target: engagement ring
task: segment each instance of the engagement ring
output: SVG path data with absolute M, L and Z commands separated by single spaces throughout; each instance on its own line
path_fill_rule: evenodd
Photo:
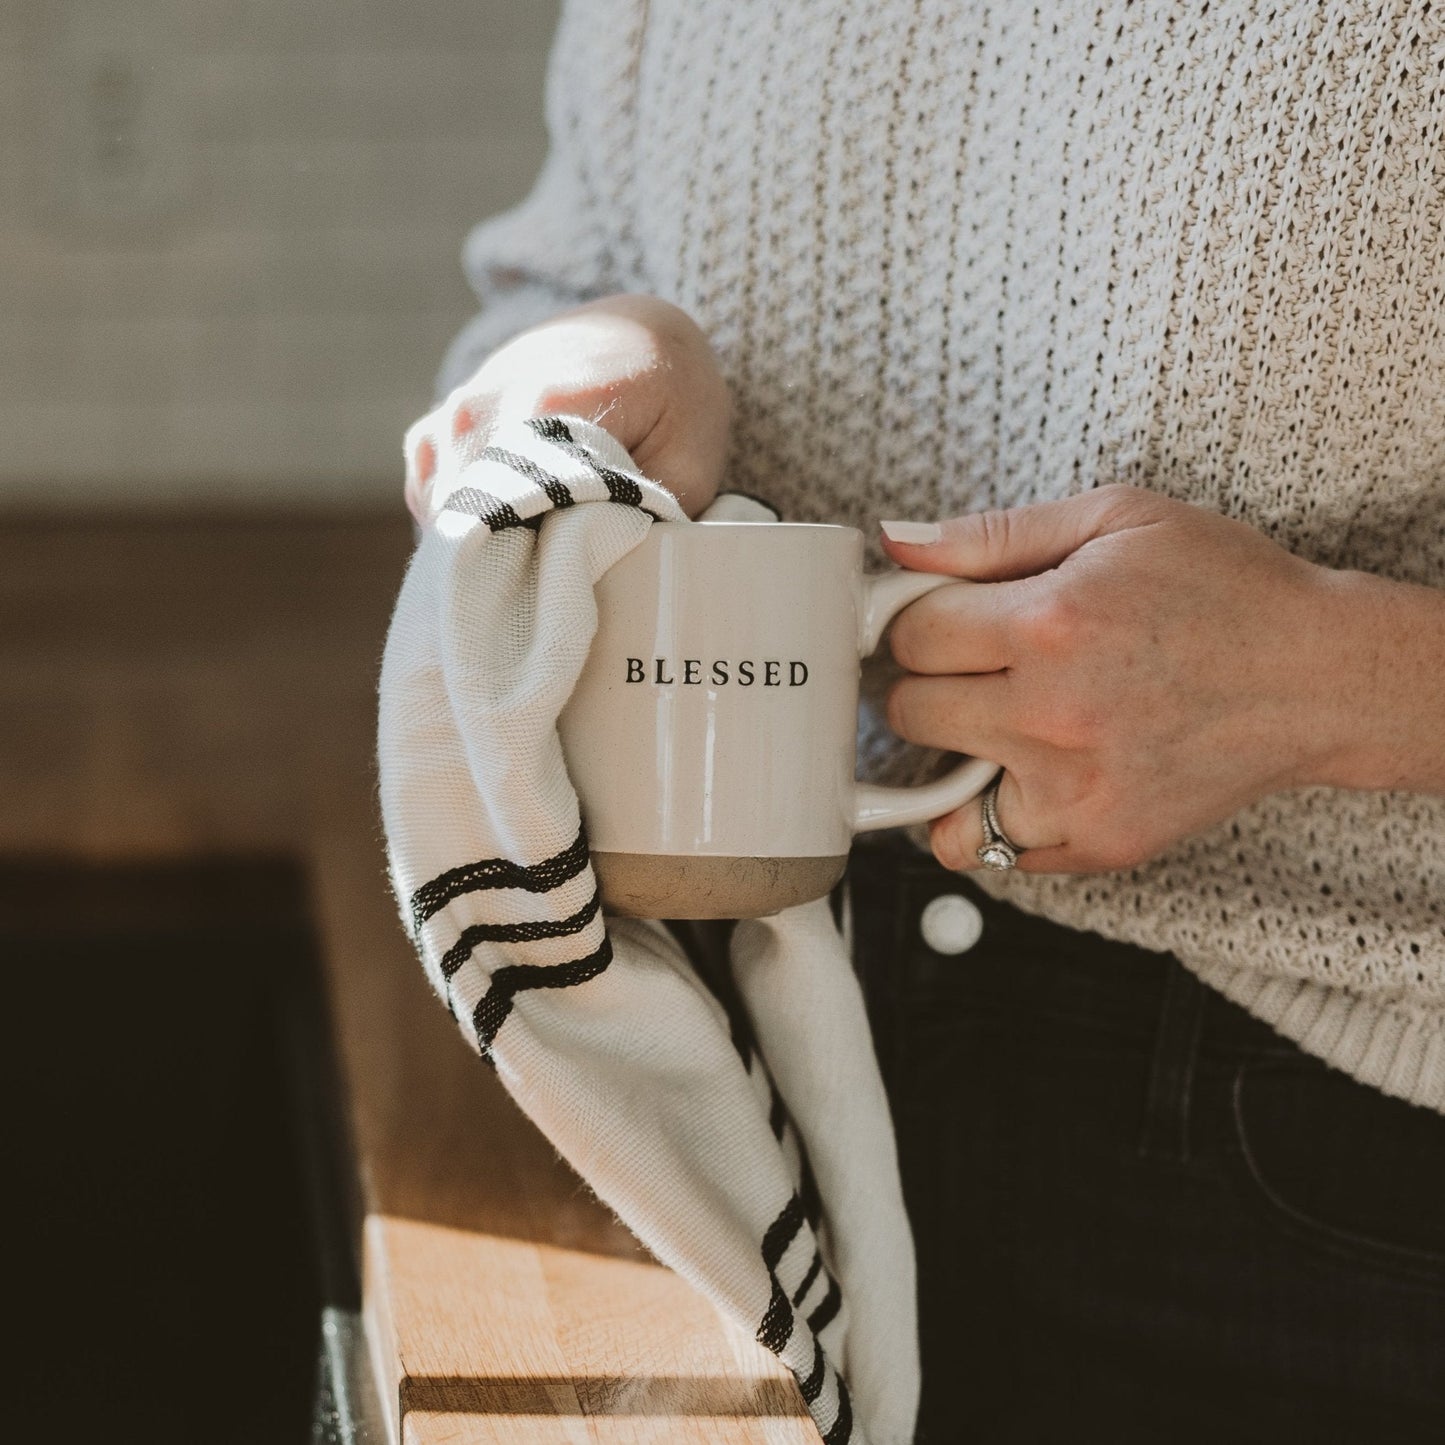
M 1015 867 L 1018 857 L 1026 850 L 1011 841 L 1000 827 L 997 810 L 997 796 L 1004 774 L 1001 770 L 982 794 L 983 845 L 977 850 L 977 856 L 984 866 L 994 871 L 1009 871 Z

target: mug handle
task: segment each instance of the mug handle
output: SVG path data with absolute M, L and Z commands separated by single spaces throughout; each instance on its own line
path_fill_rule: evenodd
M 999 771 L 998 765 L 980 758 L 966 758 L 942 777 L 930 783 L 912 787 L 888 787 L 860 782 L 855 782 L 852 827 L 856 834 L 938 818 L 978 796 Z M 950 575 L 897 570 L 863 576 L 860 602 L 858 647 L 860 660 L 874 653 L 889 622 L 907 605 L 942 585 L 971 585 Z

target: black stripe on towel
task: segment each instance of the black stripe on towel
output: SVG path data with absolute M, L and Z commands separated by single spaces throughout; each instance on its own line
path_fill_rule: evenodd
M 791 1302 L 795 1307 L 799 1306 L 806 1297 L 822 1268 L 822 1260 L 821 1253 L 815 1251 L 813 1260 L 803 1279 L 791 1297 Z
M 458 487 L 446 497 L 442 510 L 477 516 L 495 533 L 506 529 L 527 526 L 535 529 L 540 526 L 540 517 L 523 519 L 510 504 L 492 494 L 473 487 Z
M 576 839 L 564 849 L 535 864 L 523 865 L 503 857 L 487 858 L 450 869 L 418 887 L 411 896 L 409 907 L 414 932 L 455 898 L 476 891 L 491 889 L 514 888 L 534 893 L 547 893 L 581 873 L 590 859 L 585 827 L 580 828 Z
M 798 1327 L 793 1305 L 805 1296 L 822 1265 L 818 1255 L 793 1301 L 789 1302 L 775 1270 L 804 1224 L 804 1207 L 798 1194 L 794 1193 L 764 1236 L 761 1252 L 772 1282 L 771 1296 L 755 1338 L 772 1353 L 779 1356 Z M 818 1335 L 836 1316 L 841 1305 L 841 1293 L 831 1273 L 824 1271 L 828 1280 L 828 1293 L 807 1320 L 814 1346 L 813 1361 L 807 1376 L 794 1374 L 805 1402 L 810 1407 L 820 1398 L 826 1379 L 827 1361 Z M 838 1390 L 838 1409 L 833 1425 L 822 1438 L 831 1445 L 847 1445 L 852 1435 L 852 1408 L 843 1379 L 835 1373 Z
M 803 1223 L 804 1216 L 801 1202 L 796 1192 L 765 1234 L 762 1245 L 762 1258 L 769 1271 L 774 1271 L 797 1235 Z
M 852 1411 L 850 1398 L 842 1375 L 837 1375 L 838 1393 L 838 1409 L 833 1426 L 822 1436 L 825 1445 L 848 1445 L 852 1434 Z
M 589 955 L 560 964 L 550 965 L 511 965 L 500 968 L 493 974 L 488 992 L 480 999 L 473 1012 L 472 1020 L 481 1053 L 487 1057 L 498 1032 L 511 1011 L 513 999 L 517 993 L 531 989 L 552 989 L 572 987 L 588 981 L 604 972 L 612 961 L 613 953 L 610 937 L 605 936 L 599 948 Z
M 807 1318 L 808 1327 L 816 1334 L 821 1334 L 837 1315 L 841 1306 L 841 1292 L 836 1280 L 828 1273 L 828 1289 L 823 1299 Z
M 810 1406 L 814 1404 L 822 1392 L 826 1377 L 826 1357 L 818 1339 L 814 1335 L 813 1339 L 814 1355 L 813 1364 L 807 1377 L 798 1377 L 799 1388 L 805 1403 Z
M 555 507 L 562 508 L 574 506 L 575 500 L 568 488 L 560 479 L 546 472 L 528 458 L 503 448 L 487 446 L 480 455 L 480 460 L 497 462 L 508 467 L 544 490 Z
M 802 1227 L 804 1216 L 802 1204 L 795 1192 L 766 1232 L 761 1247 L 762 1258 L 771 1279 L 772 1286 L 770 1300 L 756 1335 L 759 1342 L 772 1353 L 779 1354 L 791 1337 L 796 1323 L 791 1305 L 776 1274 L 776 1267 Z
M 795 1325 L 795 1318 L 785 1293 L 775 1275 L 772 1278 L 772 1289 L 770 1301 L 756 1335 L 758 1342 L 775 1355 L 780 1354 L 790 1339 Z
M 607 486 L 610 500 L 644 510 L 657 521 L 662 519 L 643 505 L 643 495 L 640 487 L 634 479 L 601 464 L 584 448 L 577 444 L 565 422 L 559 418 L 549 416 L 528 419 L 526 424 L 532 431 L 587 467 Z
M 581 909 L 561 920 L 528 920 L 516 923 L 480 923 L 471 925 L 462 931 L 457 941 L 441 958 L 441 971 L 444 978 L 450 980 L 465 963 L 477 945 L 484 942 L 531 942 L 549 938 L 564 937 L 580 932 L 592 922 L 600 908 L 600 896 L 595 890 L 593 895 Z
M 655 520 L 663 520 L 658 513 L 643 505 L 643 492 L 636 479 L 598 462 L 584 447 L 576 443 L 569 428 L 557 417 L 529 418 L 526 423 L 531 430 L 583 465 L 606 486 L 610 501 L 634 507 Z M 511 504 L 481 489 L 463 485 L 447 495 L 441 510 L 479 517 L 494 532 L 525 526 L 535 531 L 540 529 L 541 515 L 523 519 Z M 555 508 L 573 506 L 576 500 L 567 486 L 528 458 L 502 448 L 486 447 L 480 458 L 504 464 L 543 490 Z

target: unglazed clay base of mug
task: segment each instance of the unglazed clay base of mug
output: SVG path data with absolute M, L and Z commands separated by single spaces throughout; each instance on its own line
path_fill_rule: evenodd
M 623 917 L 690 920 L 762 917 L 826 895 L 844 874 L 849 855 L 806 857 L 690 856 L 610 852 L 592 852 L 592 863 L 598 879 L 604 912 Z

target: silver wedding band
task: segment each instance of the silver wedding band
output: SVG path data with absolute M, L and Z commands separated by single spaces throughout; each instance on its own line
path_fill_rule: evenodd
M 981 795 L 982 805 L 983 844 L 976 852 L 983 867 L 1000 872 L 1012 870 L 1016 865 L 1017 859 L 1025 850 L 1010 840 L 1000 826 L 997 809 L 997 797 L 1004 775 L 1002 769 Z

